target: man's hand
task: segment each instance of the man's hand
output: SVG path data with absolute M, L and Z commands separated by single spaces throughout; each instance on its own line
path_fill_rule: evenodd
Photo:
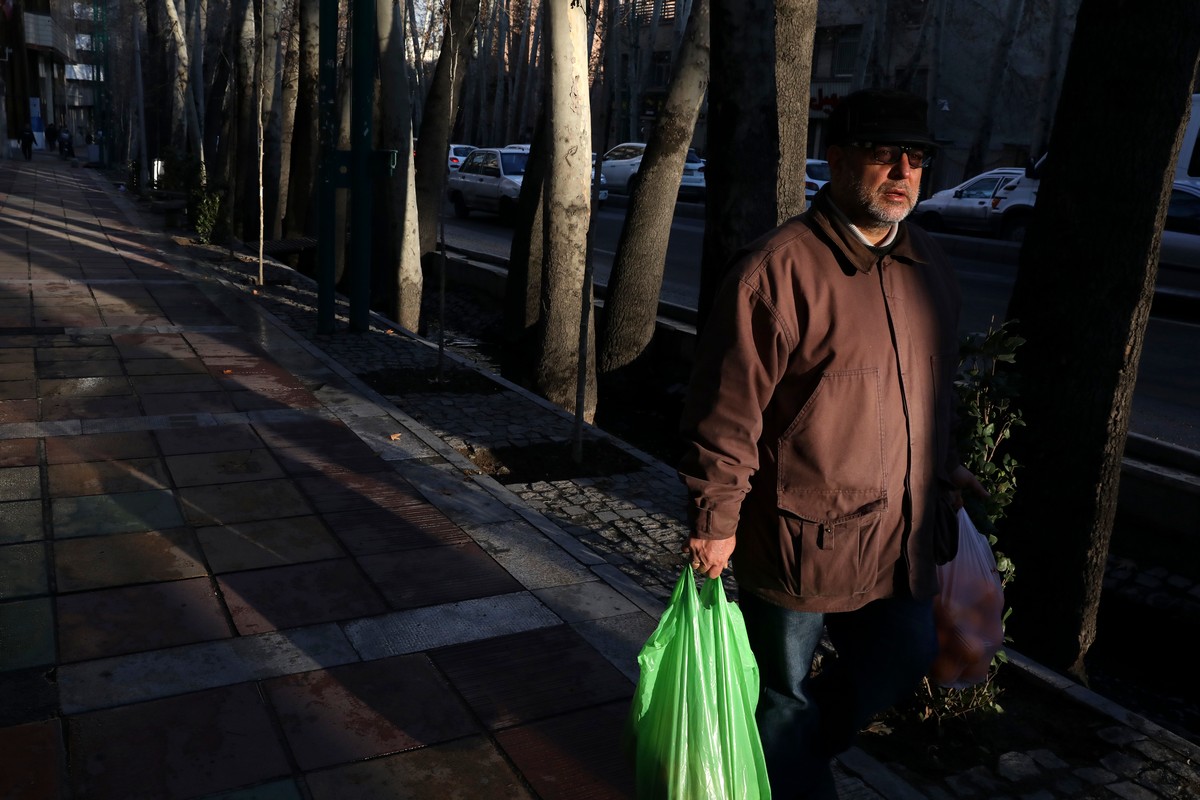
M 968 491 L 982 499 L 989 497 L 990 493 L 985 489 L 973 473 L 961 463 L 950 476 L 950 480 L 956 488 L 953 499 L 955 510 L 962 507 L 962 491 Z
M 689 537 L 684 554 L 690 556 L 691 567 L 695 570 L 710 578 L 718 578 L 722 571 L 729 566 L 731 557 L 736 545 L 736 536 L 723 539 L 702 539 L 694 537 Z

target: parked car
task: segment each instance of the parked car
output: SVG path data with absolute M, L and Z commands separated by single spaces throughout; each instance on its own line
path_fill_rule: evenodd
M 1164 229 L 1161 236 L 1160 265 L 1181 268 L 1200 269 L 1200 182 L 1186 181 L 1175 181 L 1172 187 Z
M 458 170 L 465 159 L 476 148 L 472 145 L 460 144 L 450 144 L 448 151 L 448 168 L 452 171 Z
M 954 187 L 937 192 L 917 204 L 913 214 L 914 221 L 930 231 L 967 231 L 991 233 L 994 220 L 992 215 L 993 200 L 1004 187 L 1024 176 L 1025 170 L 1018 168 L 1001 168 L 988 171 Z
M 807 203 L 811 203 L 819 189 L 831 179 L 830 169 L 827 161 L 818 159 L 808 159 L 806 165 L 805 195 Z
M 467 218 L 472 210 L 489 211 L 510 218 L 515 209 L 530 153 L 529 144 L 517 144 L 499 148 L 474 148 L 458 170 L 451 172 L 447 182 L 447 193 L 458 217 Z M 598 201 L 601 206 L 608 198 L 607 183 L 601 172 Z M 596 157 L 593 153 L 593 171 Z
M 450 173 L 447 183 L 448 196 L 459 218 L 467 218 L 472 210 L 481 210 L 499 214 L 510 218 L 515 210 L 529 155 L 528 151 L 514 148 L 475 148 L 465 159 L 459 169 Z
M 636 186 L 641 160 L 646 147 L 645 143 L 630 142 L 617 145 L 605 154 L 602 164 L 602 173 L 611 189 L 629 195 Z M 694 149 L 689 148 L 686 155 L 679 190 L 680 199 L 703 200 L 706 189 L 704 172 L 705 162 L 698 155 Z

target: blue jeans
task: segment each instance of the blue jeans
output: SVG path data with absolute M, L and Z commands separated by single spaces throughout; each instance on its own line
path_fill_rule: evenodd
M 873 716 L 908 696 L 928 671 L 938 650 L 931 601 L 901 597 L 879 600 L 853 612 L 827 614 L 789 611 L 742 591 L 739 602 L 760 673 L 760 696 L 756 715 L 774 800 L 836 797 L 831 770 L 831 758 L 850 747 L 859 731 Z M 813 656 L 826 629 L 837 656 L 831 665 L 827 659 L 817 677 L 809 677 Z

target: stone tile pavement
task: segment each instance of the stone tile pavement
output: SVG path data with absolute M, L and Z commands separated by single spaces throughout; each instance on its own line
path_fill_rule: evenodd
M 258 266 L 239 260 L 201 265 L 172 247 L 100 173 L 52 159 L 0 163 L 0 797 L 443 798 L 630 797 L 631 777 L 618 743 L 636 675 L 636 652 L 653 628 L 678 569 L 678 487 L 670 469 L 621 443 L 643 468 L 621 476 L 505 486 L 480 471 L 459 448 L 567 439 L 574 422 L 558 409 L 509 385 L 486 397 L 429 392 L 384 397 L 358 377 L 386 366 L 424 376 L 440 365 L 475 370 L 472 363 L 376 318 L 369 333 L 316 335 L 313 285 L 275 265 L 266 287 L 246 282 Z M 1109 758 L 1082 765 L 1051 749 L 1012 754 L 965 775 L 931 780 L 853 749 L 838 762 L 842 798 L 999 797 L 1199 797 L 1198 747 L 1013 654 L 1020 668 L 1103 713 L 1106 723 L 1089 732 L 1112 745 Z

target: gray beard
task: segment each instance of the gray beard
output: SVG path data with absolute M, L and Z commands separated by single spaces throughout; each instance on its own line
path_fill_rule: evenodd
M 863 214 L 883 227 L 900 222 L 910 214 L 916 203 L 915 199 L 902 209 L 884 205 L 876 195 L 859 178 L 855 178 L 851 185 L 852 192 L 860 207 Z M 877 187 L 881 189 L 885 187 Z

